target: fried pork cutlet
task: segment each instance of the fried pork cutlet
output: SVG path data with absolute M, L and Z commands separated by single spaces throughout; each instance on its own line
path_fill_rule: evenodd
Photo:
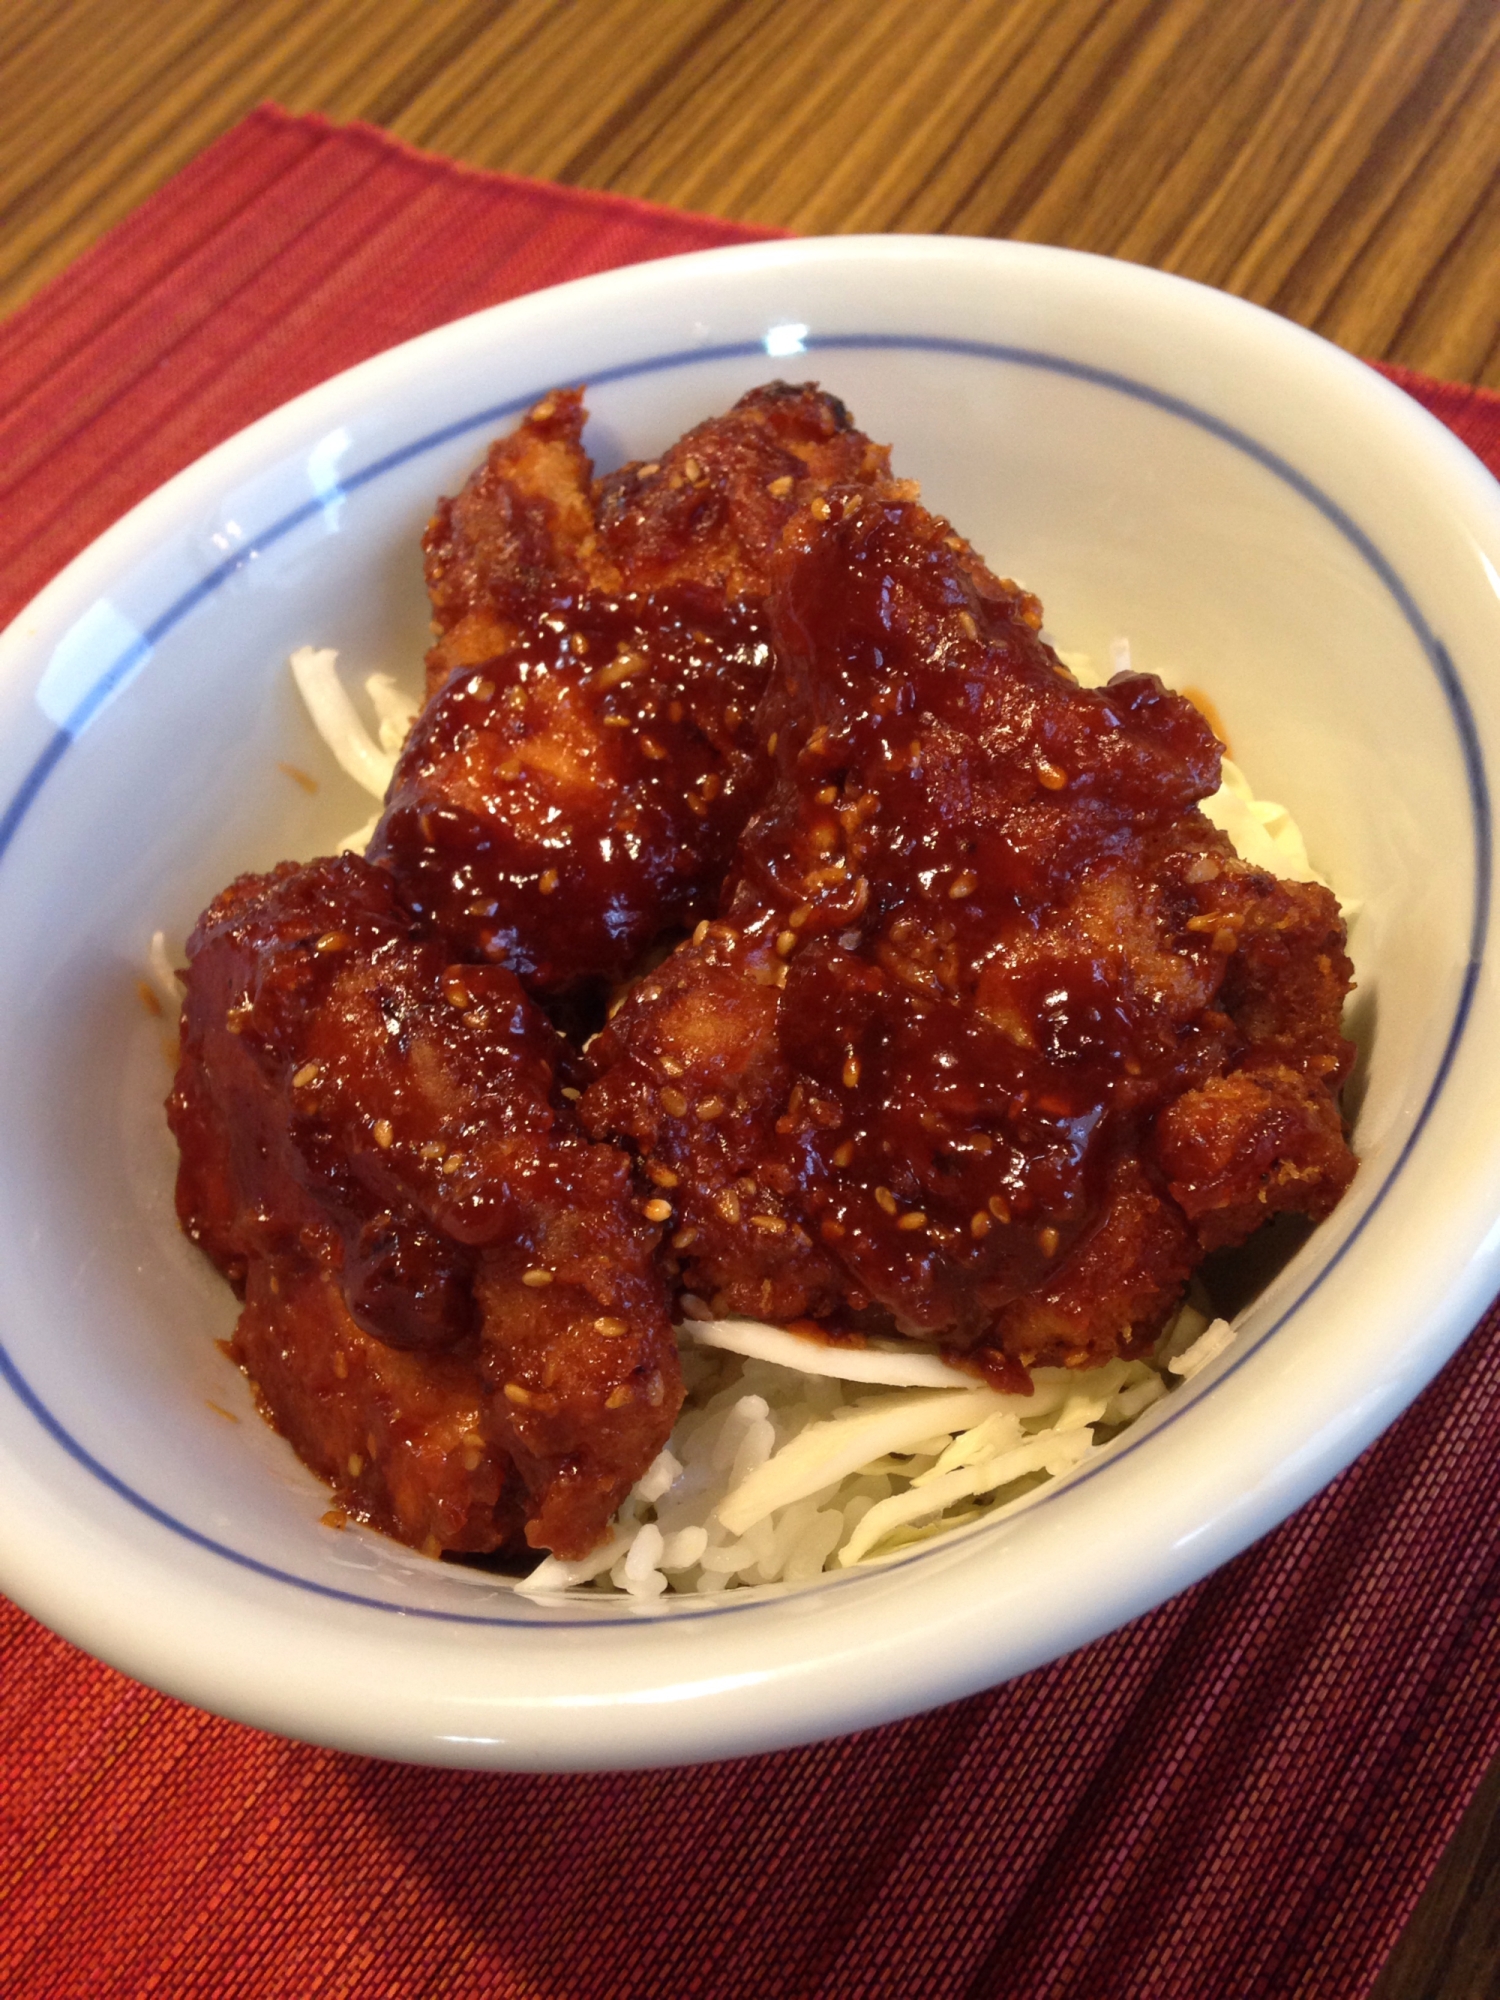
M 386 873 L 348 856 L 239 879 L 206 911 L 189 943 L 180 1065 L 168 1113 L 182 1152 L 177 1194 L 181 1222 L 245 1299 L 232 1350 L 255 1384 L 265 1413 L 350 1513 L 428 1552 L 498 1550 L 521 1539 L 568 1557 L 586 1553 L 671 1432 L 682 1394 L 664 1284 L 652 1261 L 658 1231 L 643 1216 L 626 1154 L 581 1135 L 571 1105 L 567 1051 L 511 974 L 498 966 L 455 966 L 440 942 L 416 939 Z
M 1326 1215 L 1354 1173 L 1335 1096 L 1352 1054 L 1337 1025 L 1351 975 L 1336 901 L 1323 888 L 1280 881 L 1242 862 L 1196 807 L 1218 785 L 1220 748 L 1197 710 L 1146 675 L 1122 675 L 1100 691 L 1080 688 L 1041 639 L 1037 600 L 992 576 L 947 524 L 896 491 L 830 492 L 790 529 L 769 602 L 777 662 L 759 717 L 776 776 L 739 849 L 720 915 L 636 985 L 590 1052 L 596 1075 L 579 1108 L 595 1136 L 631 1143 L 674 1213 L 669 1241 L 685 1286 L 724 1314 L 934 1340 L 1015 1388 L 1030 1365 L 1090 1366 L 1149 1346 L 1207 1248 L 1241 1240 L 1273 1211 Z
M 687 434 L 655 463 L 630 465 L 596 482 L 581 442 L 585 413 L 580 391 L 559 391 L 542 400 L 512 435 L 497 442 L 459 497 L 441 503 L 424 540 L 437 639 L 428 656 L 429 697 L 403 752 L 369 856 L 392 871 L 410 908 L 441 931 L 456 955 L 504 964 L 544 995 L 623 978 L 650 945 L 712 911 L 737 840 L 771 773 L 750 725 L 771 661 L 764 610 L 770 559 L 791 516 L 830 487 L 887 478 L 887 453 L 853 428 L 841 405 L 812 386 L 769 385 Z

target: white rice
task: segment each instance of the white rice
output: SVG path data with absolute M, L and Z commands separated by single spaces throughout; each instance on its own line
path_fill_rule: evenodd
M 881 1562 L 919 1541 L 1023 1507 L 1040 1487 L 1077 1471 L 1180 1381 L 1188 1381 L 1226 1350 L 1235 1329 L 1191 1303 L 1181 1308 L 1150 1360 L 1114 1361 L 1094 1370 L 1037 1369 L 1031 1396 L 1003 1395 L 917 1346 L 834 1347 L 751 1321 L 714 1321 L 691 1298 L 679 1336 L 688 1399 L 670 1441 L 628 1496 L 604 1545 L 577 1562 L 548 1557 L 516 1589 L 534 1598 L 586 1587 L 648 1601 L 669 1592 L 707 1595 L 749 1586 L 807 1581 L 828 1569 Z M 381 673 L 363 682 L 377 728 L 366 728 L 338 677 L 336 651 L 306 647 L 291 655 L 291 668 L 310 715 L 340 767 L 376 799 L 383 798 L 418 704 Z M 1285 879 L 1320 882 L 1295 823 L 1284 807 L 1257 800 L 1243 774 L 1226 757 L 1221 788 L 1202 808 L 1245 859 Z M 1081 654 L 1059 656 L 1086 686 L 1130 667 L 1129 641 L 1115 639 L 1103 674 Z M 374 818 L 340 844 L 362 852 L 377 823 Z

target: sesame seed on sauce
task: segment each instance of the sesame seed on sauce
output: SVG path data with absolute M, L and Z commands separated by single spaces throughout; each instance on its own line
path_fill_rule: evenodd
M 394 1142 L 394 1130 L 390 1119 L 382 1118 L 376 1121 L 372 1131 L 377 1146 L 382 1150 L 389 1150 Z
M 656 1223 L 664 1222 L 670 1219 L 673 1212 L 671 1203 L 660 1196 L 647 1201 L 644 1205 L 642 1212 L 647 1220 Z
M 554 1283 L 554 1273 L 544 1268 L 534 1267 L 522 1273 L 522 1284 L 533 1289 L 541 1289 Z

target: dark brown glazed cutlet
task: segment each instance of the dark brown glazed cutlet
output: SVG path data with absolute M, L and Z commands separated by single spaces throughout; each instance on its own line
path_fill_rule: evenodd
M 770 768 L 751 725 L 771 663 L 764 607 L 772 556 L 794 512 L 827 487 L 886 478 L 887 454 L 853 427 L 840 403 L 809 385 L 770 384 L 690 432 L 654 463 L 629 465 L 597 482 L 581 442 L 585 416 L 581 391 L 556 391 L 492 450 L 458 497 L 441 503 L 426 535 L 427 574 L 437 636 L 428 658 L 429 697 L 404 751 L 369 856 L 392 872 L 409 907 L 445 937 L 455 955 L 507 965 L 543 996 L 623 980 L 652 945 L 712 913 L 739 834 L 763 792 Z
M 585 1554 L 670 1433 L 682 1394 L 665 1284 L 652 1259 L 659 1230 L 647 1219 L 625 1154 L 581 1135 L 569 1095 L 572 1057 L 506 969 L 455 965 L 441 942 L 416 936 L 387 873 L 348 855 L 238 880 L 206 911 L 189 943 L 181 1061 L 168 1115 L 182 1153 L 177 1195 L 180 1220 L 245 1299 L 233 1346 L 271 1419 L 351 1513 L 420 1548 L 483 1551 L 525 1539 L 563 1555 Z
M 895 488 L 817 496 L 795 522 L 774 572 L 769 611 L 776 663 L 757 724 L 776 773 L 738 848 L 720 913 L 633 988 L 589 1054 L 596 1076 L 580 1107 L 588 1130 L 634 1147 L 675 1210 L 669 1242 L 685 1285 L 722 1313 L 932 1339 L 1016 1388 L 1032 1364 L 1088 1366 L 1150 1346 L 1207 1248 L 1239 1241 L 1275 1211 L 1324 1216 L 1354 1173 L 1336 1098 L 1352 1052 L 1338 1026 L 1350 974 L 1337 903 L 1325 888 L 1281 881 L 1244 863 L 1196 807 L 1219 783 L 1220 746 L 1194 707 L 1142 674 L 1083 690 L 1041 639 L 1038 601 L 992 575 L 950 527 Z

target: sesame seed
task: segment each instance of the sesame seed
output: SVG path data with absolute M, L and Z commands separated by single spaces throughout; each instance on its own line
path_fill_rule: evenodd
M 676 1187 L 679 1183 L 679 1175 L 658 1162 L 648 1162 L 646 1168 L 649 1177 L 655 1185 L 665 1188 Z
M 766 741 L 766 750 L 768 755 L 775 755 L 779 740 L 779 731 L 772 731 Z
M 860 1059 L 851 1053 L 843 1065 L 842 1080 L 845 1087 L 851 1090 L 857 1087 L 860 1081 L 862 1070 Z
M 521 1283 L 527 1287 L 537 1289 L 551 1285 L 554 1281 L 554 1274 L 549 1270 L 534 1266 L 523 1273 Z
M 624 1336 L 629 1330 L 627 1321 L 620 1318 L 604 1316 L 596 1319 L 593 1323 L 594 1331 L 604 1337 L 611 1338 Z
M 971 871 L 964 871 L 953 880 L 948 889 L 948 898 L 961 901 L 971 895 L 977 886 L 977 876 Z
M 665 1387 L 663 1379 L 659 1371 L 653 1371 L 646 1383 L 646 1398 L 649 1405 L 659 1407 L 665 1399 Z
M 1212 949 L 1216 954 L 1229 955 L 1237 949 L 1238 938 L 1234 929 L 1226 926 L 1215 931 L 1212 941 Z
M 784 1219 L 773 1215 L 761 1213 L 750 1216 L 751 1225 L 767 1234 L 780 1234 L 786 1231 L 787 1225 Z
M 884 1186 L 877 1186 L 874 1191 L 875 1200 L 884 1213 L 893 1217 L 897 1212 L 897 1202 L 891 1190 Z
M 811 905 L 804 903 L 800 903 L 792 910 L 788 918 L 788 926 L 795 930 L 803 928 L 812 914 Z
M 621 1408 L 633 1401 L 633 1393 L 629 1384 L 621 1384 L 611 1391 L 605 1401 L 605 1407 L 612 1410 Z
M 529 1405 L 532 1399 L 529 1391 L 520 1384 L 512 1382 L 504 1384 L 503 1393 L 508 1401 L 522 1407 Z
M 725 1189 L 716 1199 L 716 1206 L 723 1218 L 732 1225 L 738 1225 L 741 1220 L 741 1208 L 739 1198 L 733 1189 Z
M 335 1377 L 340 1380 L 348 1379 L 348 1364 L 344 1352 L 335 1350 L 332 1365 Z M 273 1279 L 273 1289 L 276 1289 Z
M 668 756 L 666 749 L 653 738 L 644 735 L 639 738 L 639 745 L 643 755 L 652 761 L 666 761 Z
M 539 876 L 538 887 L 540 893 L 545 896 L 550 895 L 557 889 L 559 882 L 559 874 L 555 868 L 548 868 Z
M 483 1462 L 483 1455 L 482 1451 L 471 1446 L 465 1449 L 461 1455 L 461 1465 L 465 1471 L 472 1472 L 476 1471 Z
M 971 1235 L 977 1239 L 985 1237 L 990 1231 L 993 1225 L 990 1216 L 983 1210 L 975 1212 L 971 1219 L 970 1228 Z
M 794 484 L 793 477 L 787 473 L 769 481 L 766 490 L 773 498 L 786 498 L 791 492 Z
M 444 1175 L 450 1175 L 458 1171 L 463 1164 L 464 1156 L 460 1151 L 454 1151 L 443 1160 L 439 1171 Z
M 472 697 L 485 702 L 492 700 L 496 691 L 494 682 L 486 677 L 475 676 L 467 683 L 467 691 Z
M 925 1212 L 919 1210 L 909 1212 L 902 1216 L 898 1223 L 898 1229 L 907 1232 L 913 1232 L 925 1228 L 927 1224 L 927 1217 Z
M 688 1248 L 697 1240 L 699 1233 L 695 1228 L 687 1227 L 676 1232 L 671 1239 L 671 1247 L 676 1250 L 684 1250 Z
M 854 1157 L 855 1147 L 853 1140 L 846 1140 L 837 1147 L 832 1155 L 832 1162 L 835 1167 L 845 1169 L 850 1165 Z
M 977 638 L 978 629 L 977 624 L 972 614 L 965 609 L 958 614 L 958 623 L 967 636 L 971 639 Z
M 459 979 L 451 976 L 445 980 L 444 987 L 445 996 L 449 1004 L 457 1010 L 464 1011 L 474 1006 L 473 997 Z
M 696 1117 L 703 1122 L 712 1122 L 722 1115 L 726 1107 L 723 1099 L 718 1096 L 709 1096 L 700 1101 L 696 1107 Z
M 835 785 L 829 784 L 820 788 L 815 795 L 817 802 L 827 805 L 835 803 L 838 797 L 838 789 Z
M 374 1124 L 373 1135 L 377 1146 L 382 1150 L 389 1150 L 393 1144 L 394 1132 L 391 1122 L 387 1119 L 381 1118 Z
M 1038 780 L 1044 788 L 1055 791 L 1064 788 L 1068 782 L 1068 776 L 1066 771 L 1045 758 L 1039 758 L 1036 767 Z
M 784 958 L 789 957 L 796 946 L 797 940 L 795 931 L 791 929 L 784 929 L 778 935 L 775 942 L 775 949 L 778 956 Z
M 705 919 L 699 922 L 692 935 L 692 943 L 696 946 L 701 946 L 707 937 L 709 930 L 709 921 Z
M 831 507 L 829 501 L 824 497 L 820 495 L 811 502 L 809 510 L 815 518 L 827 521 L 831 516 Z
M 703 469 L 699 461 L 695 457 L 689 456 L 683 461 L 683 471 L 686 478 L 690 483 L 698 483 L 703 477 Z
M 308 1087 L 316 1083 L 320 1077 L 321 1071 L 319 1063 L 315 1061 L 309 1061 L 298 1069 L 292 1079 L 292 1087 L 298 1089 Z
M 647 1220 L 658 1223 L 663 1222 L 671 1218 L 673 1212 L 671 1204 L 663 1198 L 658 1197 L 645 1202 L 642 1212 Z
M 363 1469 L 364 1460 L 359 1453 L 350 1453 L 347 1462 L 348 1471 L 351 1477 L 358 1478 Z
M 571 1102 L 578 1102 L 582 1093 L 576 1086 L 562 1086 L 560 1094 L 567 1100 Z
M 649 663 L 645 654 L 627 647 L 621 647 L 614 659 L 591 676 L 589 685 L 596 690 L 603 691 L 620 684 L 645 670 Z
M 317 939 L 314 949 L 319 953 L 326 953 L 342 949 L 348 946 L 352 939 L 347 932 L 335 929 L 325 933 Z
M 1037 1240 L 1044 1256 L 1050 1258 L 1055 1254 L 1059 1243 L 1059 1231 L 1054 1227 L 1048 1224 L 1038 1231 Z
M 681 1090 L 669 1087 L 660 1091 L 659 1100 L 664 1110 L 673 1118 L 680 1118 L 686 1115 L 688 1108 L 687 1098 Z
M 991 1215 L 1003 1223 L 1009 1223 L 1011 1216 L 1009 1204 L 1003 1196 L 996 1194 L 990 1197 L 987 1205 Z

